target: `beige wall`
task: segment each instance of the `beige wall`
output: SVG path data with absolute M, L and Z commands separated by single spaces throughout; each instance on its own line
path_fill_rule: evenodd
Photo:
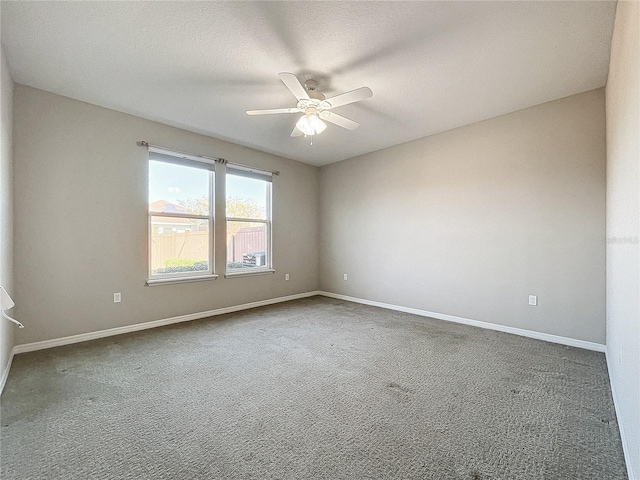
M 640 87 L 640 2 L 618 1 L 608 81 L 606 88 L 607 150 L 607 346 L 608 363 L 619 416 L 618 421 L 625 444 L 630 478 L 640 478 L 640 246 Z
M 605 125 L 603 89 L 597 89 L 320 168 L 320 208 L 321 290 L 355 297 L 599 343 L 605 342 Z M 538 295 L 539 306 L 528 306 L 528 294 Z
M 13 184 L 12 137 L 12 120 L 13 84 L 7 66 L 4 52 L 0 46 L 0 97 L 1 119 L 0 144 L 0 284 L 6 288 L 10 295 L 14 295 L 13 284 Z M 0 317 L 0 382 L 4 377 L 14 343 L 14 333 L 15 325 Z
M 62 337 L 316 290 L 318 277 L 317 216 L 317 168 L 293 161 L 16 84 L 14 100 L 15 219 L 15 266 L 17 315 L 28 326 L 17 335 L 18 344 Z M 274 181 L 273 208 L 274 274 L 182 284 L 147 287 L 147 151 L 135 144 L 138 140 L 197 154 L 222 157 L 228 160 L 283 172 Z M 122 292 L 122 304 L 113 304 L 113 292 Z M 219 274 L 224 265 L 224 256 L 218 255 L 216 261 Z M 223 245 L 225 232 L 216 231 Z M 284 281 L 285 272 L 291 275 L 291 281 Z

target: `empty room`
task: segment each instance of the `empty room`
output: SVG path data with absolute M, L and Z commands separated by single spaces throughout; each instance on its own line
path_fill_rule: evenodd
M 419 2 L 233 1 L 0 1 L 1 30 L 0 233 L 0 479 L 281 479 L 640 480 L 640 0 L 598 1 L 423 1 Z

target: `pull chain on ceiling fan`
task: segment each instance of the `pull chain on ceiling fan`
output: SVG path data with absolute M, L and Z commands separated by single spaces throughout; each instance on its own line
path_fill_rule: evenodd
M 324 120 L 349 130 L 355 130 L 360 124 L 329 110 L 372 97 L 374 93 L 367 87 L 363 87 L 326 99 L 324 95 L 317 91 L 318 82 L 314 80 L 308 80 L 302 85 L 294 74 L 284 72 L 277 75 L 298 101 L 297 107 L 246 111 L 246 115 L 261 115 L 295 113 L 303 113 L 291 134 L 292 138 L 303 135 L 310 136 L 320 133 L 326 129 L 326 124 L 321 120 Z

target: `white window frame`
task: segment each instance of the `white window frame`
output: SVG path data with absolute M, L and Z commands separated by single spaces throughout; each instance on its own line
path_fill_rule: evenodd
M 189 282 L 214 279 L 218 277 L 215 273 L 215 166 L 215 160 L 174 151 L 148 146 L 149 156 L 148 161 L 164 161 L 159 158 L 152 158 L 154 153 L 173 158 L 165 160 L 169 163 L 187 166 L 194 166 L 194 162 L 205 164 L 204 170 L 208 171 L 209 181 L 209 215 L 202 215 L 148 211 L 148 276 L 147 285 L 151 286 L 160 284 Z M 152 274 L 152 218 L 157 216 L 208 220 L 209 228 L 209 244 L 208 249 L 209 259 L 209 266 L 208 270 L 189 272 L 180 272 L 164 274 Z
M 266 274 L 274 273 L 272 258 L 272 203 L 273 173 L 238 165 L 232 164 L 228 164 L 225 173 L 225 193 L 226 191 L 226 180 L 229 175 L 234 175 L 228 170 L 237 170 L 246 172 L 256 174 L 256 178 L 261 177 L 270 177 L 270 180 L 263 179 L 267 185 L 265 219 L 230 217 L 226 215 L 226 197 L 225 200 L 225 231 L 230 222 L 240 222 L 261 223 L 266 225 L 266 242 L 265 261 L 266 263 L 264 267 L 253 267 L 245 269 L 240 268 L 236 269 L 228 269 L 228 260 L 227 243 L 225 240 L 225 278 L 239 277 L 244 276 Z

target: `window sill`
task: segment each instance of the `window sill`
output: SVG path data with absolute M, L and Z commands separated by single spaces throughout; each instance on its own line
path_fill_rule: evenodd
M 225 278 L 232 278 L 250 276 L 271 274 L 275 273 L 275 269 L 257 269 L 250 271 L 228 272 L 225 274 Z
M 154 279 L 150 279 L 146 281 L 146 286 L 158 286 L 171 284 L 186 283 L 214 280 L 218 278 L 218 275 L 207 275 L 187 277 L 164 278 Z

